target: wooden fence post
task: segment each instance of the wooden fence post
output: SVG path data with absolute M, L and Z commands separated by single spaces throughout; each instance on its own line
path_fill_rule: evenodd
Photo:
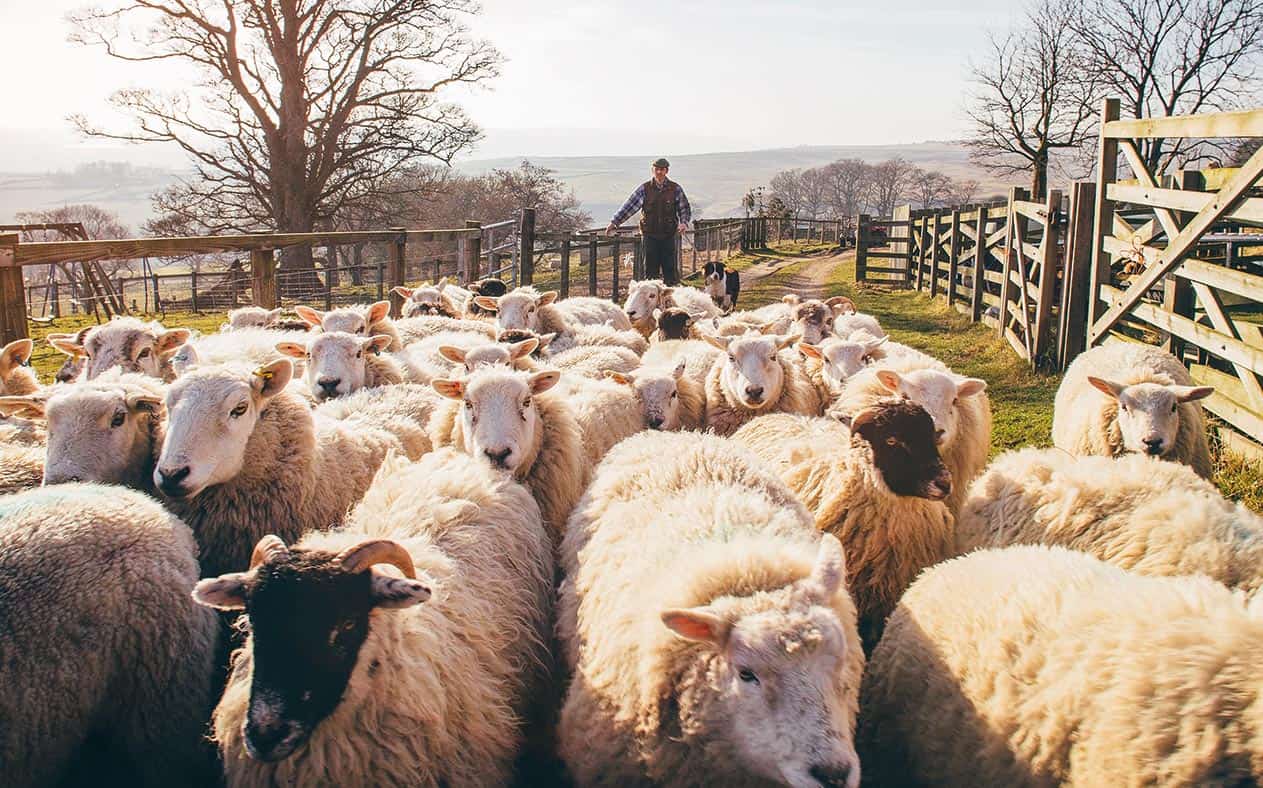
M 524 286 L 531 285 L 533 281 L 535 230 L 535 208 L 523 208 L 519 221 L 519 285 Z
M 0 234 L 0 346 L 29 336 L 27 325 L 26 302 L 23 281 L 22 268 L 16 264 L 16 254 L 19 242 L 19 233 Z
M 1091 182 L 1075 182 L 1072 189 L 1065 248 L 1063 291 L 1060 321 L 1058 364 L 1063 371 L 1085 347 L 1087 332 L 1087 317 L 1089 301 L 1095 294 L 1091 289 L 1092 256 L 1095 243 L 1093 224 L 1095 205 L 1095 184 Z
M 598 240 L 594 234 L 589 242 L 588 255 L 589 259 L 588 282 L 588 295 L 594 297 L 598 296 Z
M 1163 310 L 1193 320 L 1195 316 L 1196 298 L 1192 283 L 1188 280 L 1178 276 L 1173 272 L 1167 276 L 1163 284 Z M 1183 170 L 1177 174 L 1180 189 L 1186 191 L 1200 191 L 1204 181 L 1199 171 Z M 1183 361 L 1185 343 L 1174 335 L 1167 333 L 1162 348 Z M 1231 269 L 1233 261 L 1232 245 L 1230 241 L 1225 247 L 1224 267 Z M 1185 224 L 1192 219 L 1195 213 L 1181 212 L 1177 214 L 1181 224 Z
M 442 262 L 441 258 L 435 258 L 432 263 L 433 269 L 433 276 L 431 281 L 436 284 L 441 280 L 442 276 L 441 270 Z
M 570 276 L 570 264 L 571 242 L 569 235 L 561 241 L 560 254 L 560 266 L 561 280 L 559 290 L 559 298 L 564 299 L 569 296 Z
M 949 259 L 947 290 L 948 305 L 954 305 L 957 298 L 956 281 L 958 272 L 960 252 L 960 232 L 961 212 L 960 208 L 955 208 L 952 213 L 950 232 Z
M 935 211 L 932 215 L 934 224 L 931 235 L 930 256 L 930 294 L 931 298 L 937 297 L 939 285 L 938 272 L 939 254 L 941 238 L 940 231 L 942 221 L 942 211 Z
M 970 301 L 970 313 L 972 322 L 979 322 L 982 316 L 983 294 L 985 290 L 985 265 L 988 258 L 987 243 L 988 207 L 981 204 L 978 209 L 978 216 L 976 234 L 977 242 L 974 252 L 974 266 L 972 274 L 972 289 Z
M 868 223 L 872 220 L 868 214 L 859 214 L 856 220 L 856 282 L 867 282 L 867 250 L 868 240 L 867 235 L 869 231 Z
M 1048 363 L 1052 359 L 1053 353 L 1050 347 L 1051 312 L 1057 279 L 1061 229 L 1059 217 L 1062 196 L 1060 190 L 1049 189 L 1045 206 L 1045 233 L 1041 249 L 1039 293 L 1032 339 L 1032 363 L 1037 366 Z
M 274 251 L 270 249 L 251 249 L 250 253 L 252 280 L 252 293 L 254 305 L 267 309 L 272 309 L 278 307 L 278 295 L 276 277 L 276 264 Z
M 922 214 L 919 218 L 920 227 L 918 233 L 918 240 L 919 252 L 917 257 L 916 278 L 916 288 L 918 292 L 922 291 L 924 283 L 924 276 L 925 270 L 929 228 L 928 223 L 929 218 L 927 214 Z
M 621 255 L 620 248 L 620 243 L 618 236 L 614 236 L 612 248 L 613 263 L 612 274 L 612 286 L 611 299 L 617 303 L 619 299 Z
M 467 278 L 458 284 L 465 286 L 480 279 L 481 237 L 481 222 L 477 220 L 466 220 L 465 225 L 466 229 L 480 229 L 479 234 L 470 234 L 466 240 L 467 256 L 467 266 L 465 274 Z
M 643 240 L 639 237 L 635 237 L 633 241 L 633 279 L 639 280 L 644 278 L 643 255 Z
M 391 303 L 391 314 L 397 318 L 402 316 L 403 297 L 393 292 L 394 288 L 404 286 L 406 279 L 405 263 L 406 257 L 406 230 L 402 228 L 391 228 L 399 234 L 396 239 L 388 243 L 387 248 L 386 285 L 389 289 L 389 299 Z
M 1023 217 L 1017 212 L 1014 203 L 1028 198 L 1028 191 L 1018 187 L 1012 187 L 1008 198 L 1005 250 L 1003 259 L 1001 289 L 999 309 L 999 325 L 996 333 L 1003 339 L 1009 313 L 1009 301 L 1012 273 L 1016 268 L 1014 254 L 1023 254 L 1022 248 L 1014 249 L 1014 241 L 1019 235 L 1017 231 L 1018 223 L 1023 221 Z
M 1119 140 L 1106 136 L 1105 124 L 1120 119 L 1120 99 L 1111 98 L 1104 101 L 1101 120 L 1100 142 L 1098 150 L 1093 249 L 1091 268 L 1092 272 L 1088 305 L 1087 322 L 1090 329 L 1105 311 L 1099 298 L 1102 286 L 1110 280 L 1109 256 L 1104 247 L 1105 239 L 1112 235 L 1114 210 L 1107 194 L 1107 186 L 1116 181 Z M 1087 337 L 1093 336 L 1089 329 Z
M 190 270 L 191 298 L 191 310 L 195 313 L 199 312 L 198 295 L 198 272 L 195 267 Z

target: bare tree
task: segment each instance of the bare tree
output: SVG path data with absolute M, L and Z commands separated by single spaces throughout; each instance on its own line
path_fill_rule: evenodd
M 771 180 L 769 185 L 774 197 L 778 198 L 780 202 L 790 215 L 799 213 L 803 208 L 805 200 L 802 179 L 803 171 L 798 169 L 791 169 L 777 173 Z
M 1124 114 L 1135 118 L 1190 114 L 1234 108 L 1257 96 L 1260 56 L 1263 52 L 1263 0 L 1086 0 L 1071 20 L 1072 28 L 1094 67 L 1096 77 L 1112 95 L 1122 96 Z M 1161 172 L 1199 146 L 1196 141 L 1154 139 L 1141 141 L 1141 155 L 1151 172 Z
M 203 79 L 187 91 L 168 96 L 149 89 L 121 90 L 111 102 L 135 121 L 131 129 L 103 129 L 79 115 L 74 120 L 86 134 L 132 141 L 175 144 L 189 155 L 197 176 L 159 196 L 159 211 L 210 231 L 272 229 L 299 233 L 330 225 L 342 210 L 377 198 L 399 182 L 390 176 L 423 161 L 449 162 L 476 139 L 479 131 L 458 107 L 438 101 L 441 91 L 456 83 L 478 83 L 496 74 L 500 55 L 486 43 L 470 37 L 462 20 L 478 9 L 472 0 L 122 0 L 111 7 L 72 14 L 73 40 L 101 47 L 113 58 L 160 67 L 170 64 L 193 67 Z M 310 250 L 300 247 L 283 261 L 282 267 L 312 270 Z
M 954 182 L 952 194 L 949 199 L 951 203 L 958 205 L 964 205 L 973 204 L 977 197 L 980 187 L 980 182 L 975 179 L 969 179 L 967 180 Z
M 88 238 L 94 240 L 127 238 L 132 235 L 129 226 L 114 212 L 93 204 L 74 204 L 46 210 L 16 213 L 18 223 L 31 224 L 81 223 Z M 137 269 L 134 261 L 106 261 L 101 264 L 108 275 L 114 276 L 123 271 L 133 272 Z M 32 231 L 32 239 L 37 241 L 66 240 L 62 234 L 50 231 Z
M 831 163 L 824 168 L 828 189 L 826 200 L 829 209 L 837 218 L 853 218 L 864 210 L 864 202 L 872 180 L 872 167 L 859 159 L 844 159 Z
M 898 203 L 907 197 L 913 172 L 916 168 L 901 157 L 896 157 L 873 166 L 869 205 L 878 216 L 890 216 Z
M 1046 193 L 1050 158 L 1055 150 L 1080 148 L 1091 136 L 1096 115 L 1096 83 L 1084 53 L 1077 45 L 1069 23 L 1075 12 L 1067 0 L 1041 0 L 1028 10 L 1022 27 L 1003 36 L 991 36 L 987 61 L 973 68 L 973 79 L 978 88 L 968 100 L 967 113 L 973 127 L 968 141 L 972 161 L 1000 175 L 1029 173 L 1032 194 L 1038 199 Z
M 939 171 L 929 171 L 919 168 L 913 168 L 909 177 L 909 195 L 914 201 L 919 202 L 922 209 L 944 206 L 950 201 L 955 190 L 955 183 L 950 177 Z

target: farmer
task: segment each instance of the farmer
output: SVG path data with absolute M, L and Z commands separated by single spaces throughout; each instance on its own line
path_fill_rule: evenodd
M 691 218 L 691 208 L 682 188 L 667 178 L 670 163 L 663 157 L 652 162 L 652 178 L 637 188 L 615 215 L 606 230 L 606 235 L 613 235 L 618 227 L 638 210 L 642 211 L 640 227 L 644 240 L 646 278 L 653 279 L 661 278 L 667 285 L 679 285 L 679 274 L 676 256 L 676 234 L 686 232 Z

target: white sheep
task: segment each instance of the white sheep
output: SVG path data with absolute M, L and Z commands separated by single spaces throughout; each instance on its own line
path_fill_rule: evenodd
M 28 338 L 11 341 L 0 350 L 0 395 L 23 395 L 35 393 L 40 390 L 38 379 L 33 369 L 26 365 L 30 359 L 34 346 L 33 341 Z
M 1263 726 L 1259 681 L 1263 666 L 1263 620 L 1257 605 L 1247 608 L 1245 597 L 1203 577 L 1157 578 L 1133 574 L 1071 550 L 1030 546 L 979 552 L 940 564 L 923 573 L 904 595 L 870 661 L 863 681 L 860 744 L 866 772 L 878 784 L 1001 786 L 1034 785 L 1254 785 L 1263 780 Z
M 134 317 L 116 316 L 109 322 L 93 327 L 73 337 L 60 337 L 51 341 L 54 347 L 66 354 L 84 361 L 83 379 L 91 380 L 112 367 L 120 367 L 123 371 L 141 373 L 170 382 L 176 374 L 172 366 L 172 356 L 189 339 L 191 332 L 183 328 L 166 329 L 157 321 L 145 323 Z
M 500 367 L 488 367 L 475 371 L 463 380 L 437 379 L 431 383 L 435 390 L 449 400 L 429 421 L 434 447 L 453 446 L 510 473 L 531 490 L 555 539 L 559 541 L 565 521 L 587 482 L 590 469 L 586 466 L 581 432 L 571 408 L 558 393 L 549 393 L 561 377 L 559 371 L 519 372 Z
M 648 349 L 649 341 L 636 330 L 619 330 L 607 325 L 589 325 L 571 324 L 571 328 L 567 333 L 556 335 L 550 333 L 553 337 L 548 347 L 549 352 L 556 354 L 573 348 L 589 346 L 627 349 L 639 357 Z
M 156 786 L 214 784 L 217 769 L 203 734 L 214 701 L 218 616 L 194 604 L 188 595 L 198 576 L 197 548 L 189 528 L 149 496 L 112 486 L 69 485 L 35 490 L 0 499 L 0 605 L 5 623 L 0 629 L 0 720 L 0 755 L 4 785 L 15 788 L 125 779 L 128 784 Z M 86 773 L 101 762 L 101 745 L 110 753 L 105 761 L 127 763 L 127 775 Z
M 773 785 L 855 788 L 861 780 L 853 743 L 863 656 L 856 630 L 855 610 L 844 584 L 846 560 L 836 539 L 816 534 L 809 516 L 791 492 L 746 451 L 717 436 L 685 433 L 647 433 L 625 440 L 608 455 L 569 522 L 561 553 L 564 576 L 559 599 L 558 634 L 572 677 L 561 716 L 559 752 L 578 785 L 744 786 Z
M 227 314 L 227 322 L 221 326 L 221 331 L 229 331 L 247 328 L 267 328 L 281 318 L 283 310 L 279 307 L 270 310 L 255 306 L 247 306 L 230 310 Z
M 867 648 L 876 644 L 884 620 L 919 571 L 954 554 L 953 519 L 943 501 L 951 489 L 952 479 L 935 446 L 932 422 L 921 406 L 898 399 L 875 403 L 844 424 L 833 419 L 781 414 L 763 416 L 748 423 L 733 435 L 733 440 L 746 446 L 770 466 L 812 513 L 817 528 L 838 536 L 847 552 L 849 569 L 848 586 L 859 610 L 860 630 Z
M 776 322 L 767 325 L 768 330 L 775 333 L 791 333 L 800 335 L 804 342 L 815 344 L 835 335 L 834 330 L 835 320 L 839 310 L 853 305 L 848 298 L 838 296 L 823 301 L 815 299 L 799 300 L 791 305 L 791 325 L 782 331 L 777 329 L 781 326 Z
M 786 412 L 807 415 L 820 415 L 824 404 L 799 364 L 782 351 L 797 341 L 797 337 L 748 335 L 741 337 L 708 337 L 707 342 L 727 353 L 716 360 L 706 378 L 705 389 L 706 401 L 705 426 L 721 435 L 731 435 L 743 424 L 756 416 L 768 413 Z
M 439 351 L 448 360 L 463 367 L 465 375 L 486 366 L 501 365 L 520 370 L 535 371 L 536 363 L 532 356 L 540 344 L 539 337 L 529 337 L 515 342 L 483 342 L 467 348 L 449 345 L 440 346 Z
M 670 340 L 653 344 L 641 358 L 642 366 L 673 369 L 682 359 L 685 363 L 684 377 L 689 379 L 704 391 L 707 377 L 716 360 L 723 356 L 723 350 L 704 340 Z
M 999 455 L 972 485 L 957 522 L 957 552 L 1022 544 L 1056 545 L 1078 550 L 1129 570 L 1148 575 L 1204 574 L 1226 585 L 1252 592 L 1263 586 L 1263 519 L 1241 504 L 1226 500 L 1216 487 L 1184 465 L 1133 454 L 1117 457 L 1074 457 L 1058 449 L 1025 449 Z
M 887 342 L 887 338 L 875 338 L 865 332 L 858 332 L 849 339 L 840 339 L 835 336 L 827 337 L 817 345 L 805 342 L 798 343 L 796 347 L 805 357 L 804 369 L 824 400 L 830 403 L 840 395 L 846 382 L 865 368 L 886 358 L 886 352 L 882 346 Z
M 625 373 L 630 372 L 640 366 L 641 358 L 632 351 L 622 347 L 580 345 L 549 356 L 547 360 L 547 366 L 567 372 L 567 377 L 583 377 L 597 380 L 603 377 L 606 370 L 610 370 Z
M 848 338 L 858 332 L 864 332 L 874 337 L 883 337 L 887 335 L 880 325 L 876 318 L 871 315 L 853 312 L 848 314 L 840 314 L 836 316 L 833 325 L 833 333 L 840 338 Z
M 1194 385 L 1188 371 L 1177 358 L 1155 347 L 1122 341 L 1095 347 L 1079 355 L 1068 368 L 1055 396 L 1052 435 L 1054 445 L 1073 454 L 1116 456 L 1126 452 L 1147 454 L 1190 465 L 1202 478 L 1211 478 L 1212 468 L 1204 418 L 1197 401 L 1213 394 L 1213 387 Z
M 214 365 L 232 362 L 252 363 L 258 365 L 272 362 L 283 356 L 276 348 L 278 343 L 287 342 L 305 344 L 316 336 L 307 332 L 246 327 L 192 338 L 174 352 L 171 359 L 173 369 L 177 376 L 198 365 Z M 299 361 L 296 365 L 297 374 L 302 375 L 303 364 Z
M 295 313 L 310 326 L 313 331 L 340 332 L 363 336 L 386 335 L 392 339 L 388 349 L 393 352 L 401 350 L 406 343 L 395 323 L 389 316 L 390 303 L 387 299 L 369 304 L 358 304 L 326 311 L 319 310 L 305 306 L 298 306 L 294 308 Z
M 394 287 L 391 292 L 405 299 L 401 308 L 401 317 L 406 318 L 429 315 L 459 318 L 464 315 L 466 304 L 473 294 L 469 290 L 453 285 L 444 277 L 435 285 L 426 282 L 414 288 L 399 286 Z
M 312 397 L 318 401 L 345 396 L 361 389 L 398 384 L 406 380 L 419 382 L 418 375 L 406 373 L 400 356 L 384 352 L 392 344 L 389 335 L 360 336 L 338 331 L 329 331 L 313 336 L 305 343 L 280 342 L 274 347 L 281 355 L 301 361 L 304 366 L 303 379 Z
M 501 297 L 477 296 L 474 301 L 486 310 L 496 311 L 496 324 L 500 330 L 527 329 L 539 334 L 554 333 L 560 338 L 571 336 L 579 326 L 603 326 L 607 324 L 616 331 L 631 331 L 632 325 L 625 312 L 610 300 L 588 297 L 578 297 L 557 302 L 558 294 L 554 291 L 541 293 L 531 286 L 517 288 Z
M 249 569 L 198 583 L 195 598 L 215 608 L 247 611 L 251 635 L 234 658 L 232 673 L 213 720 L 229 786 L 314 785 L 509 785 L 529 709 L 540 692 L 548 651 L 553 573 L 552 547 L 535 502 L 522 486 L 470 457 L 443 450 L 411 465 L 384 468 L 342 530 L 310 534 L 291 548 L 272 536 L 260 541 Z
M 420 316 L 394 321 L 394 326 L 400 335 L 403 346 L 409 345 L 423 340 L 428 337 L 438 334 L 456 331 L 480 335 L 492 340 L 496 339 L 498 332 L 496 324 L 490 320 L 476 319 L 455 319 L 438 316 Z
M 653 316 L 655 310 L 662 310 L 671 307 L 677 307 L 686 311 L 696 320 L 702 320 L 716 318 L 722 316 L 722 310 L 707 293 L 694 287 L 678 286 L 667 286 L 662 280 L 652 279 L 629 282 L 628 293 L 623 309 L 632 322 L 643 321 Z
M 651 429 L 667 431 L 702 429 L 705 410 L 705 395 L 702 386 L 686 376 L 686 360 L 680 359 L 674 368 L 666 369 L 641 365 L 632 373 L 606 371 L 606 376 L 618 383 L 631 387 L 642 408 L 645 424 Z
M 598 379 L 574 376 L 567 371 L 556 388 L 557 395 L 563 397 L 579 428 L 587 467 L 594 468 L 610 449 L 622 440 L 646 428 L 644 407 L 633 388 L 602 376 Z
M 324 420 L 338 420 L 351 429 L 363 425 L 391 433 L 402 445 L 404 454 L 410 459 L 417 459 L 431 450 L 432 444 L 427 427 L 430 417 L 444 402 L 429 385 L 402 383 L 394 385 L 361 389 L 349 395 L 328 400 L 318 405 L 313 412 L 318 425 Z

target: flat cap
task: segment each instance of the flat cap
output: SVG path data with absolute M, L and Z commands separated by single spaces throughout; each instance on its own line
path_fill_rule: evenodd
M 652 164 L 653 167 L 669 168 L 669 161 L 665 158 L 657 158 Z

